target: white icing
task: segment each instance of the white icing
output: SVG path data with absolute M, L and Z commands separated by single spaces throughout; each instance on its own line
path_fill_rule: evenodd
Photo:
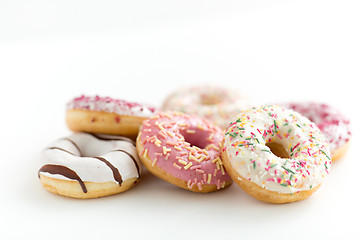
M 112 112 L 121 115 L 133 116 L 142 117 L 149 117 L 153 116 L 156 110 L 153 107 L 142 104 L 128 102 L 124 100 L 114 99 L 108 97 L 90 96 L 81 96 L 76 98 L 69 102 L 66 106 L 68 110 L 74 109 L 78 109 L 94 111 Z
M 40 162 L 42 166 L 49 164 L 59 165 L 67 167 L 76 172 L 83 181 L 95 182 L 99 183 L 104 182 L 117 182 L 114 178 L 112 170 L 103 162 L 93 157 L 101 157 L 105 159 L 118 169 L 123 181 L 135 177 L 139 178 L 138 170 L 132 158 L 123 152 L 113 150 L 124 150 L 133 156 L 139 167 L 141 166 L 136 149 L 133 143 L 130 139 L 124 140 L 101 140 L 87 133 L 76 133 L 68 137 L 60 139 L 49 145 L 46 149 L 42 151 Z M 59 174 L 53 174 L 46 172 L 39 172 L 39 174 L 49 176 L 53 178 L 71 180 Z M 69 152 L 67 152 L 53 148 L 61 148 Z
M 201 86 L 197 87 L 191 87 L 180 89 L 166 99 L 163 105 L 163 110 L 178 111 L 193 115 L 197 115 L 211 121 L 215 124 L 225 129 L 233 118 L 243 109 L 249 107 L 249 102 L 245 97 L 237 92 L 219 87 L 211 86 Z
M 330 168 L 331 164 L 329 148 L 323 136 L 317 126 L 309 120 L 296 112 L 282 108 L 278 106 L 267 106 L 263 107 L 249 109 L 240 113 L 229 127 L 225 135 L 224 142 L 224 149 L 233 168 L 242 178 L 249 180 L 266 189 L 281 193 L 293 193 L 299 191 L 308 190 L 322 183 Z M 265 144 L 269 142 L 273 142 L 281 144 L 291 158 L 281 158 L 272 153 L 270 148 Z

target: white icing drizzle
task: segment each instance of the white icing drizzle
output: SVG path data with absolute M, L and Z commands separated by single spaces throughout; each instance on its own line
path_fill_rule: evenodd
M 100 183 L 105 182 L 117 182 L 114 177 L 113 171 L 106 164 L 95 157 L 99 157 L 106 160 L 119 171 L 122 181 L 135 177 L 140 178 L 140 163 L 137 152 L 132 140 L 128 139 L 118 140 L 102 140 L 94 135 L 83 133 L 76 133 L 68 137 L 57 140 L 42 151 L 41 155 L 40 164 L 43 166 L 50 164 L 64 166 L 72 170 L 84 181 Z M 54 174 L 39 171 L 39 174 L 45 175 L 53 178 L 71 180 L 59 174 Z M 106 135 L 101 135 L 102 139 L 106 137 Z M 109 139 L 113 139 L 113 136 L 108 136 Z
M 278 106 L 263 106 L 265 107 L 252 108 L 240 113 L 227 129 L 224 140 L 224 149 L 232 166 L 239 175 L 244 179 L 251 181 L 268 190 L 283 193 L 294 193 L 299 191 L 308 190 L 322 183 L 331 168 L 330 150 L 323 136 L 317 126 L 309 120 L 298 113 Z M 290 158 L 281 158 L 272 153 L 270 148 L 266 144 L 270 142 L 274 142 L 282 145 Z

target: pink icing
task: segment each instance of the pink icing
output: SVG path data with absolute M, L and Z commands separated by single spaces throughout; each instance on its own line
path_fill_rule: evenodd
M 128 102 L 124 100 L 114 99 L 109 97 L 91 96 L 86 96 L 82 95 L 75 98 L 67 104 L 67 109 L 78 109 L 96 111 L 112 112 L 120 115 L 124 115 L 144 117 L 149 117 L 155 114 L 156 108 L 132 102 Z
M 226 172 L 220 157 L 220 144 L 223 136 L 221 130 L 202 119 L 180 113 L 157 113 L 159 114 L 143 122 L 140 132 L 140 139 L 144 147 L 143 151 L 140 155 L 148 154 L 154 165 L 159 167 L 177 178 L 187 181 L 187 184 L 190 189 L 196 184 L 201 191 L 203 185 L 216 185 L 218 189 L 224 186 L 226 181 L 232 180 Z
M 322 132 L 329 143 L 330 148 L 331 152 L 340 147 L 349 141 L 351 137 L 350 120 L 345 116 L 338 110 L 325 104 L 311 102 L 309 103 L 288 103 L 283 106 L 294 110 L 298 112 L 308 118 L 316 124 Z

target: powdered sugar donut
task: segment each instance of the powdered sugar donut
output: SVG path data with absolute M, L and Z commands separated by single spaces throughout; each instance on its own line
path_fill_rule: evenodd
M 41 166 L 38 173 L 41 182 L 45 188 L 51 192 L 61 195 L 77 198 L 93 198 L 105 196 L 122 192 L 127 190 L 136 184 L 140 176 L 140 163 L 134 143 L 131 139 L 119 136 L 99 135 L 92 135 L 85 133 L 76 133 L 68 137 L 60 139 L 49 145 L 46 149 L 42 151 L 40 162 Z
M 185 189 L 196 192 L 209 192 L 218 190 L 227 186 L 232 182 L 230 177 L 224 169 L 220 154 L 220 145 L 222 138 L 222 131 L 218 128 L 199 118 L 180 113 L 170 112 L 165 113 L 161 113 L 144 121 L 137 139 L 137 149 L 141 160 L 148 170 L 160 178 Z
M 83 96 L 75 98 L 67 104 L 66 121 L 69 128 L 76 132 L 80 132 L 80 131 L 93 133 L 110 134 L 126 136 L 135 139 L 138 133 L 142 121 L 155 114 L 156 110 L 155 108 L 123 100 L 113 99 L 109 97 L 102 97 L 96 96 L 94 97 L 81 95 Z
M 305 103 L 288 103 L 283 105 L 284 107 L 292 109 L 300 113 L 311 120 L 318 126 L 324 135 L 329 144 L 330 150 L 332 154 L 332 161 L 339 159 L 347 150 L 349 146 L 349 142 L 351 138 L 350 120 L 337 109 L 328 105 L 320 103 L 310 102 Z
M 224 164 L 227 170 L 234 181 L 250 195 L 260 200 L 275 203 L 281 203 L 292 202 L 304 199 L 308 197 L 318 189 L 328 174 L 332 163 L 331 160 L 330 150 L 324 137 L 317 126 L 306 118 L 295 111 L 282 108 L 278 106 L 266 106 L 249 109 L 241 112 L 230 125 L 227 130 L 224 139 L 224 144 L 222 154 Z
M 176 111 L 198 116 L 206 119 L 210 121 L 224 129 L 228 126 L 228 124 L 238 113 L 242 109 L 248 107 L 249 103 L 247 98 L 235 91 L 217 86 L 197 86 L 193 87 L 189 87 L 181 89 L 169 95 L 165 100 L 162 107 L 162 110 L 167 111 Z

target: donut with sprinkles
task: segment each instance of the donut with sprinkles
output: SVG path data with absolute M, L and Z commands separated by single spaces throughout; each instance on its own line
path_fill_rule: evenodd
M 335 161 L 342 157 L 347 151 L 350 144 L 350 140 L 352 135 L 349 118 L 344 115 L 341 111 L 333 107 L 326 104 L 313 102 L 297 103 L 294 102 L 292 103 L 283 104 L 284 107 L 292 109 L 298 112 L 308 118 L 312 121 L 317 125 L 324 135 L 329 144 L 330 150 L 332 154 L 332 161 Z
M 156 108 L 137 103 L 125 101 L 126 100 L 114 99 L 109 97 L 89 96 L 83 95 L 74 99 L 67 103 L 66 119 L 66 123 L 71 130 L 77 132 L 85 132 L 103 134 L 121 135 L 124 136 L 129 137 L 135 140 L 142 122 L 143 121 L 157 112 Z
M 242 94 L 234 90 L 225 88 L 222 86 L 202 85 L 204 86 L 191 86 L 182 88 L 169 95 L 165 100 L 162 106 L 162 111 L 177 111 L 192 115 L 196 115 L 207 120 L 224 129 L 225 129 L 230 121 L 237 115 L 240 110 L 250 106 L 250 100 Z
M 225 169 L 221 157 L 220 149 L 221 151 L 222 130 L 215 126 L 200 118 L 177 112 L 161 112 L 143 122 L 136 144 L 139 155 L 142 162 L 151 173 L 160 178 L 182 188 L 195 192 L 211 192 L 219 190 L 230 185 L 232 181 Z
M 262 106 L 242 111 L 229 126 L 226 131 L 223 142 L 222 156 L 225 167 L 232 178 L 240 187 L 253 197 L 262 201 L 274 203 L 284 203 L 298 201 L 308 197 L 318 189 L 328 174 L 332 164 L 330 151 L 327 143 L 323 135 L 315 124 L 297 112 L 277 106 Z

